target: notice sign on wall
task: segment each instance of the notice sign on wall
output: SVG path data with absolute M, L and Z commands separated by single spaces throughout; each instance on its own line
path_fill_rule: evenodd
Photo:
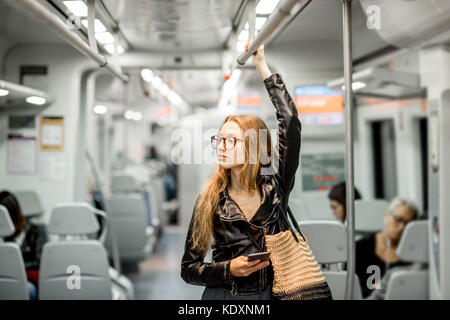
M 22 135 L 18 134 L 9 134 L 8 137 L 8 173 L 13 174 L 36 174 L 36 137 L 26 137 Z
M 62 151 L 64 148 L 64 121 L 63 117 L 41 117 L 40 128 L 40 147 L 41 151 Z
M 323 191 L 330 190 L 332 186 L 344 180 L 345 180 L 344 154 L 337 153 L 335 154 L 325 154 L 303 155 L 301 160 L 302 172 L 302 177 L 303 191 Z

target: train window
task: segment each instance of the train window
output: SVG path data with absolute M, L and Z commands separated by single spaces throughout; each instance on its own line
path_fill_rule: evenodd
M 390 118 L 389 120 L 375 121 L 371 123 L 372 137 L 373 159 L 374 192 L 374 197 L 382 199 L 393 199 L 397 194 L 397 180 L 395 138 L 394 121 Z

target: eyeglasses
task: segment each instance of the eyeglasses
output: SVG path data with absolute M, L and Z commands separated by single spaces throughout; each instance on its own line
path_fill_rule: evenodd
M 239 139 L 235 137 L 230 136 L 225 138 L 220 136 L 221 135 L 213 135 L 215 136 L 211 136 L 211 147 L 216 150 L 221 141 L 223 141 L 225 148 L 229 150 L 233 149 L 235 146 L 237 141 L 244 141 L 241 139 Z
M 396 224 L 403 224 L 405 226 L 411 221 L 406 220 L 391 213 L 391 215 L 393 218 Z

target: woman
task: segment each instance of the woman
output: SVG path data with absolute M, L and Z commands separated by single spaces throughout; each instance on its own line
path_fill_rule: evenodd
M 330 206 L 332 210 L 332 214 L 339 220 L 343 223 L 345 223 L 346 217 L 346 186 L 345 182 L 341 182 L 333 186 L 330 191 L 328 197 L 330 202 Z M 361 199 L 361 195 L 355 186 L 354 191 L 354 196 L 355 200 Z
M 252 57 L 252 63 L 260 73 L 275 109 L 278 122 L 278 144 L 275 154 L 274 168 L 262 167 L 270 157 L 270 136 L 266 125 L 259 117 L 248 115 L 233 115 L 226 118 L 220 130 L 220 134 L 211 138 L 212 147 L 216 149 L 218 158 L 218 166 L 197 199 L 187 235 L 184 254 L 181 264 L 181 276 L 187 283 L 206 286 L 202 299 L 271 299 L 273 271 L 268 261 L 248 261 L 247 255 L 265 250 L 264 234 L 274 234 L 286 229 L 279 217 L 280 205 L 287 206 L 288 196 L 294 185 L 294 178 L 299 162 L 301 125 L 296 107 L 292 100 L 280 75 L 271 73 L 265 61 L 263 46 Z M 215 240 L 212 263 L 205 262 L 204 257 L 209 248 L 211 236 Z
M 46 229 L 44 225 L 33 224 L 27 221 L 23 215 L 17 198 L 11 193 L 7 191 L 2 191 L 0 194 L 0 204 L 6 207 L 9 213 L 15 228 L 14 234 L 4 240 L 16 242 L 20 246 L 27 274 L 30 299 L 34 300 L 37 299 L 37 294 L 39 271 L 40 259 L 43 246 L 48 240 Z
M 403 231 L 407 223 L 416 219 L 418 215 L 418 211 L 415 205 L 410 201 L 397 197 L 391 201 L 387 211 L 384 215 L 384 222 L 385 226 L 383 230 L 379 232 L 357 241 L 355 253 L 356 259 L 355 271 L 359 278 L 361 286 L 362 292 L 364 298 L 370 295 L 378 283 L 371 281 L 374 274 L 374 267 L 380 271 L 380 279 L 384 276 L 385 272 L 391 268 L 408 265 L 397 257 L 396 250 L 398 245 Z

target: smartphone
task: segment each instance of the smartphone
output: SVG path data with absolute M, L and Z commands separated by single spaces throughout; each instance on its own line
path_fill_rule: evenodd
M 255 253 L 248 255 L 248 261 L 253 261 L 258 259 L 262 262 L 263 261 L 267 261 L 269 260 L 270 252 L 258 252 L 260 253 Z

